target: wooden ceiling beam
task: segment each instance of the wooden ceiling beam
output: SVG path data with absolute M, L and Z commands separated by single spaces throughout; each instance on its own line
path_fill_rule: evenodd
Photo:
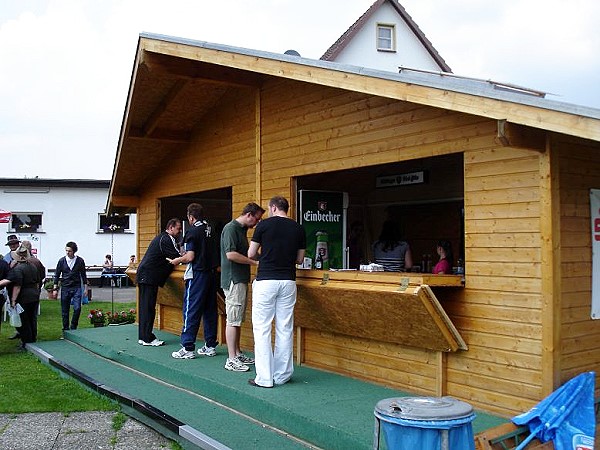
M 155 141 L 160 142 L 167 142 L 177 144 L 188 144 L 191 136 L 191 131 L 181 131 L 155 127 L 151 135 L 146 135 L 143 129 L 139 128 L 131 128 L 127 136 L 127 139 L 138 140 L 143 140 L 147 142 Z
M 543 152 L 546 150 L 546 132 L 543 130 L 527 127 L 516 124 L 510 123 L 505 120 L 497 120 L 497 131 L 496 142 L 503 146 L 507 146 L 523 148 Z
M 156 108 L 149 117 L 145 124 L 143 126 L 143 132 L 144 136 L 150 136 L 157 126 L 162 116 L 169 106 L 176 98 L 189 81 L 180 79 L 176 81 Z

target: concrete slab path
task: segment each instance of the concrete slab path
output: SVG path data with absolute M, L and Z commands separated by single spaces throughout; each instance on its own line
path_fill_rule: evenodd
M 0 414 L 0 448 L 6 450 L 73 450 L 78 449 L 145 450 L 158 450 L 171 448 L 171 441 L 151 428 L 127 416 L 124 425 L 118 430 L 113 430 L 113 418 L 117 413 L 113 411 L 78 412 L 69 414 L 55 413 Z

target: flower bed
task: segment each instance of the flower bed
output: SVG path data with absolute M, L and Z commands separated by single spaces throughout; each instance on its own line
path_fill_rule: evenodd
M 105 312 L 99 309 L 92 309 L 88 316 L 90 323 L 96 327 L 101 327 L 107 324 L 110 325 L 117 325 L 134 323 L 136 319 L 136 309 L 130 309 L 126 311 L 114 312 L 109 311 Z
M 90 323 L 96 327 L 101 327 L 105 325 L 106 319 L 107 318 L 105 314 L 102 310 L 98 309 L 92 309 L 88 315 L 89 320 L 90 318 Z
M 114 325 L 134 323 L 136 319 L 136 309 L 129 309 L 128 311 L 112 312 L 106 312 L 107 321 L 109 325 Z

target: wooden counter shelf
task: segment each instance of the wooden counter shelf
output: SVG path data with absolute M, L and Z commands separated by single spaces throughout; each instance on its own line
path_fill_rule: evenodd
M 437 295 L 443 295 L 443 289 L 462 287 L 462 277 L 457 275 L 436 275 L 413 273 L 299 270 L 297 276 L 298 298 L 295 310 L 295 324 L 297 328 L 297 339 L 301 337 L 301 328 L 308 328 L 378 341 L 394 343 L 441 352 L 452 352 L 469 349 L 440 304 L 432 288 L 436 289 Z M 159 294 L 158 305 L 181 308 L 183 295 L 182 268 L 177 267 Z M 135 269 L 126 271 L 130 277 L 135 277 Z
M 453 275 L 434 275 L 414 273 L 399 273 L 344 271 L 323 271 L 299 269 L 297 273 L 298 298 L 295 311 L 295 323 L 297 327 L 309 328 L 385 342 L 389 342 L 441 352 L 450 352 L 469 349 L 440 304 L 431 287 L 462 287 L 462 277 Z

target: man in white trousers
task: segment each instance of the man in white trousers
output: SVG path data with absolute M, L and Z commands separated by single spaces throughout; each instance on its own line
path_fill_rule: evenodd
M 264 220 L 257 225 L 249 246 L 248 257 L 256 260 L 260 252 L 260 262 L 255 280 L 252 286 L 252 317 L 255 348 L 255 363 L 256 377 L 247 381 L 250 385 L 259 387 L 268 388 L 288 382 L 293 374 L 293 350 L 294 308 L 296 301 L 296 265 L 303 262 L 306 245 L 306 236 L 303 227 L 287 216 L 289 204 L 285 197 L 275 196 L 269 202 L 269 218 Z M 275 320 L 275 348 L 271 346 L 272 321 Z

